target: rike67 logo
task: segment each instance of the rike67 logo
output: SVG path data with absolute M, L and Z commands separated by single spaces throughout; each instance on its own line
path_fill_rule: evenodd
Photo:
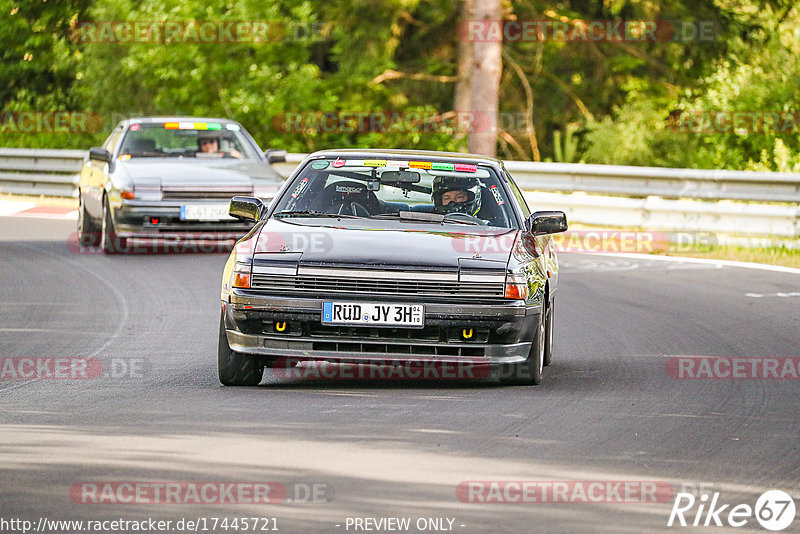
M 698 497 L 690 493 L 677 493 L 668 521 L 666 526 L 701 526 L 706 527 L 710 526 L 739 528 L 750 524 L 753 517 L 764 528 L 771 531 L 782 531 L 791 525 L 795 518 L 796 510 L 795 502 L 791 495 L 781 490 L 769 490 L 760 495 L 753 506 L 743 503 L 734 505 L 720 502 L 720 492 L 715 492 L 710 497 L 708 493 L 703 493 Z

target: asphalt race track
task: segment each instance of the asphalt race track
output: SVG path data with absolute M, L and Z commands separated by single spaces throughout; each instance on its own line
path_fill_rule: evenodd
M 78 357 L 100 359 L 112 373 L 93 379 L 0 379 L 0 516 L 30 520 L 166 520 L 250 517 L 275 518 L 280 532 L 389 532 L 385 529 L 358 530 L 353 518 L 411 518 L 449 518 L 442 527 L 408 531 L 477 533 L 711 531 L 766 532 L 752 516 L 744 527 L 667 528 L 674 496 L 654 502 L 582 502 L 573 495 L 569 502 L 472 502 L 456 489 L 466 481 L 652 481 L 698 495 L 719 493 L 719 503 L 753 505 L 765 490 L 780 489 L 800 500 L 800 379 L 684 379 L 667 372 L 670 358 L 693 356 L 752 358 L 800 358 L 800 274 L 617 255 L 561 254 L 562 274 L 556 310 L 554 362 L 538 387 L 501 387 L 490 382 L 278 379 L 268 369 L 259 388 L 224 388 L 216 380 L 216 354 L 220 277 L 227 253 L 114 256 L 78 253 L 67 243 L 75 222 L 0 216 L 0 358 Z M 278 504 L 93 504 L 69 491 L 82 483 L 173 482 L 278 482 L 288 488 L 288 500 Z M 320 490 L 315 500 L 302 493 L 315 483 Z M 800 511 L 786 532 L 800 532 Z M 697 505 L 685 517 L 694 521 Z

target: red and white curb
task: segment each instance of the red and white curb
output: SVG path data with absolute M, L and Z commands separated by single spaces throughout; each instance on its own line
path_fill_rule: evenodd
M 0 217 L 26 217 L 69 220 L 77 220 L 77 211 L 74 207 L 60 206 L 53 206 L 39 205 L 35 202 L 31 202 L 12 200 L 0 200 Z

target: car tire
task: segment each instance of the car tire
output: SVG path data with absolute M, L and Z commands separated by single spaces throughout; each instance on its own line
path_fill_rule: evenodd
M 544 360 L 543 362 L 544 366 L 549 366 L 552 362 L 553 329 L 554 313 L 554 300 L 549 302 L 547 309 L 546 317 L 547 325 L 546 323 L 545 343 Z
M 540 314 L 536 327 L 536 331 L 534 340 L 531 345 L 531 349 L 527 358 L 524 362 L 516 364 L 511 364 L 505 367 L 502 372 L 501 379 L 505 384 L 522 385 L 538 385 L 542 381 L 544 362 L 544 356 L 546 340 L 546 312 Z
M 103 252 L 107 254 L 114 254 L 123 251 L 127 245 L 127 239 L 118 237 L 115 231 L 110 207 L 107 198 L 104 197 L 103 201 L 102 224 L 100 235 L 100 245 Z
M 218 354 L 218 375 L 220 383 L 226 386 L 257 386 L 261 381 L 264 369 L 264 365 L 258 356 L 239 353 L 232 350 L 228 343 L 224 322 L 224 317 L 221 313 L 220 320 Z
M 98 246 L 101 240 L 100 229 L 87 213 L 82 197 L 79 193 L 79 202 L 77 228 L 78 240 L 79 244 L 83 246 Z

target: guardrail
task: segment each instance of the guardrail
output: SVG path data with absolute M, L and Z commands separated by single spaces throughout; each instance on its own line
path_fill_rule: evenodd
M 77 197 L 77 186 L 81 169 L 87 152 L 80 150 L 32 149 L 0 148 L 0 192 L 29 195 L 68 196 Z
M 571 222 L 597 225 L 646 227 L 651 229 L 708 231 L 793 238 L 800 238 L 800 173 L 778 173 L 579 164 L 508 161 L 506 167 L 526 194 L 529 202 L 538 209 L 560 209 L 566 211 Z M 25 195 L 77 196 L 76 186 L 86 152 L 78 150 L 24 149 L 0 148 L 0 191 Z M 287 162 L 274 165 L 277 171 L 286 177 L 307 154 L 287 154 Z

